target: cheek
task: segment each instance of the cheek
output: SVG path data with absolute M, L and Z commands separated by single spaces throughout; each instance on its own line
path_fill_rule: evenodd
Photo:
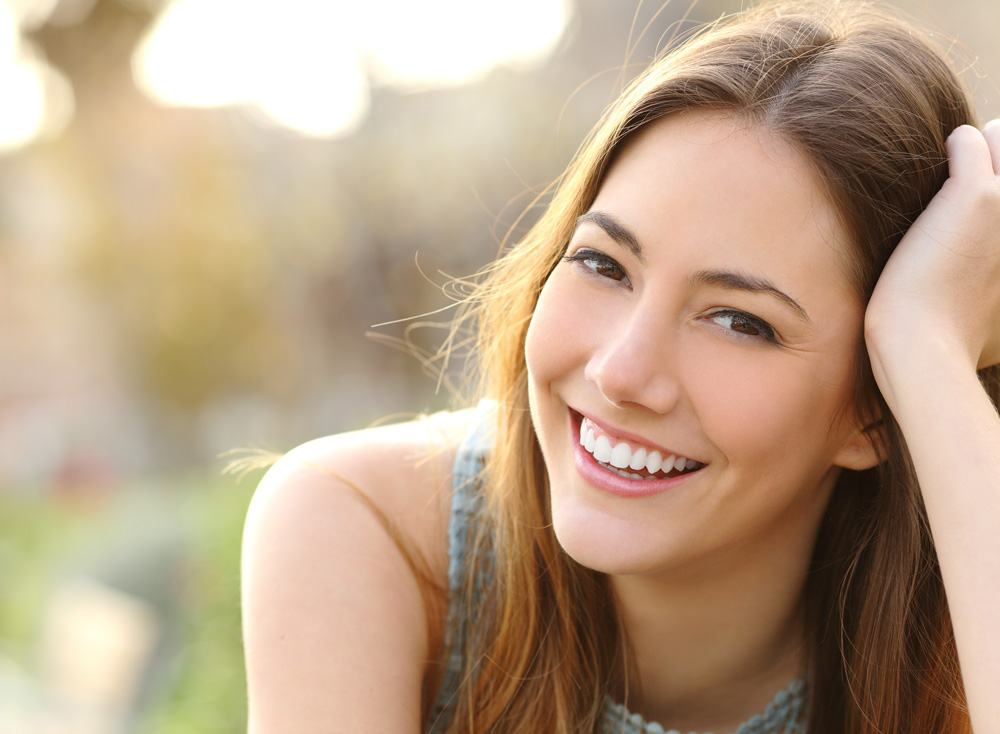
M 846 372 L 828 364 L 818 368 L 777 353 L 772 360 L 759 357 L 721 361 L 716 353 L 714 359 L 692 358 L 688 364 L 687 385 L 705 431 L 732 462 L 753 461 L 762 474 L 772 473 L 770 467 L 788 466 L 790 462 L 816 460 L 817 452 L 830 440 L 830 425 L 836 411 L 847 397 Z
M 586 351 L 586 324 L 582 315 L 587 313 L 582 304 L 577 304 L 569 285 L 557 270 L 550 278 L 542 289 L 528 328 L 525 345 L 525 360 L 531 382 L 542 384 L 554 380 L 580 362 Z

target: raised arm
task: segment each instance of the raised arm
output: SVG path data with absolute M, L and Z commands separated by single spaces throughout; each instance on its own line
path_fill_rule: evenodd
M 876 380 L 906 439 L 923 495 L 946 592 L 973 729 L 978 734 L 1000 733 L 1000 566 L 1000 419 L 975 370 L 1000 363 L 1000 121 L 993 121 L 982 130 L 962 125 L 949 136 L 950 178 L 907 233 L 885 267 L 866 312 L 866 338 Z

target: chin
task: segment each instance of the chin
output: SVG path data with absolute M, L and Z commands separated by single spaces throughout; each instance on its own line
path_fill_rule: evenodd
M 650 573 L 664 570 L 677 563 L 684 549 L 672 547 L 669 537 L 661 528 L 657 531 L 637 525 L 636 518 L 617 517 L 606 510 L 591 506 L 574 499 L 561 501 L 553 497 L 552 508 L 552 528 L 557 541 L 564 552 L 577 563 L 596 572 L 615 575 Z

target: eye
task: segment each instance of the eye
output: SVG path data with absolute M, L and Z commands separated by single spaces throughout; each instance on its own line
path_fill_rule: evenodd
M 776 336 L 772 327 L 762 320 L 745 312 L 726 309 L 707 315 L 709 319 L 720 319 L 723 324 L 729 327 L 730 331 L 735 334 L 737 339 L 753 339 L 765 341 L 777 344 Z
M 587 270 L 600 277 L 622 282 L 627 282 L 628 278 L 623 268 L 612 258 L 595 250 L 581 248 L 573 253 L 562 258 L 565 262 L 576 262 L 582 264 Z

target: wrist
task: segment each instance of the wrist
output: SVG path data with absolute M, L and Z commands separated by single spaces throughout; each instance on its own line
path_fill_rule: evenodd
M 935 323 L 929 318 L 912 318 L 919 328 L 878 327 L 868 323 L 865 328 L 864 337 L 873 368 L 877 362 L 885 369 L 905 368 L 916 362 L 920 364 L 933 363 L 976 373 L 976 360 L 969 352 L 969 346 L 954 325 Z
M 916 333 L 908 333 L 898 329 L 880 332 L 866 331 L 865 340 L 874 377 L 888 405 L 895 412 L 900 401 L 912 398 L 918 400 L 930 391 L 939 391 L 944 387 L 966 378 L 976 379 L 976 364 L 953 333 L 945 329 L 929 328 Z

